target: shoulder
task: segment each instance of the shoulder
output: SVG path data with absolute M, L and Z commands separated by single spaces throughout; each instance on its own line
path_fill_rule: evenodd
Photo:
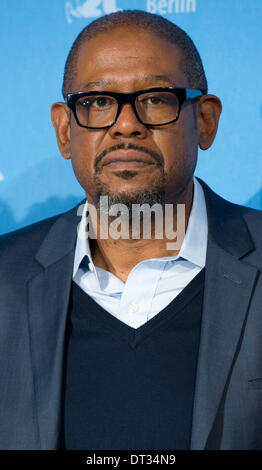
M 33 247 L 38 245 L 45 236 L 55 222 L 61 214 L 43 220 L 25 227 L 8 233 L 4 235 L 0 236 L 0 255 L 7 251 L 11 251 L 15 249 L 23 249 L 26 251 L 33 251 Z
M 78 205 L 68 211 L 43 220 L 25 227 L 0 236 L 0 269 L 8 264 L 10 267 L 15 264 L 19 271 L 19 266 L 29 266 L 30 262 L 35 256 L 40 246 L 49 233 L 51 233 L 53 227 L 60 221 L 71 221 L 77 210 Z
M 208 208 L 214 212 L 217 212 L 221 210 L 224 215 L 232 214 L 232 216 L 236 214 L 243 216 L 246 221 L 252 225 L 252 223 L 262 221 L 262 211 L 257 209 L 249 208 L 243 205 L 233 203 L 214 192 L 206 183 L 199 178 L 197 178 L 201 185 L 204 191 L 206 203 Z
M 36 264 L 34 260 L 39 247 L 52 226 L 59 217 L 60 216 L 54 216 L 23 228 L 9 233 L 0 237 L 0 280 L 1 284 L 5 290 L 8 290 L 8 286 L 13 285 L 19 286 L 25 284 L 27 279 L 31 277 L 31 275 L 34 271 Z
M 245 240 L 249 237 L 256 248 L 262 248 L 262 211 L 246 207 L 246 206 L 233 203 L 216 194 L 207 184 L 198 178 L 204 191 L 207 211 L 209 228 L 212 232 L 217 240 L 223 240 L 231 241 L 231 245 L 239 246 Z

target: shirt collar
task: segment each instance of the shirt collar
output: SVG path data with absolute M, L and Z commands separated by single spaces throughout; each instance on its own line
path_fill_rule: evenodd
M 193 202 L 186 232 L 179 254 L 176 256 L 171 256 L 160 258 L 153 258 L 151 259 L 162 261 L 169 261 L 176 260 L 179 258 L 183 258 L 202 268 L 205 266 L 207 243 L 208 228 L 206 206 L 204 194 L 202 186 L 194 176 L 194 191 Z M 81 221 L 78 227 L 78 234 L 74 261 L 73 276 L 74 278 L 80 266 L 81 262 L 88 266 L 89 271 L 93 271 L 99 283 L 96 268 L 93 263 L 90 248 L 89 241 L 85 231 L 86 221 L 86 214 L 88 210 L 88 203 L 87 199 L 83 207 L 83 211 Z
M 78 269 L 82 261 L 88 265 L 90 271 L 94 271 L 96 273 L 95 267 L 93 263 L 90 249 L 89 240 L 85 230 L 86 226 L 86 219 L 88 211 L 88 201 L 86 200 L 82 207 L 82 211 L 83 209 L 81 220 L 77 228 L 77 241 L 75 251 L 74 263 L 73 272 L 73 279 Z
M 202 268 L 205 266 L 207 245 L 208 230 L 207 213 L 204 192 L 201 185 L 194 176 L 194 193 L 193 202 L 186 232 L 179 254 L 179 256 L 189 261 Z

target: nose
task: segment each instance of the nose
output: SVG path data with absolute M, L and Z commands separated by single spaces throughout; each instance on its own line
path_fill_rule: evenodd
M 122 137 L 126 137 L 126 138 L 135 136 L 142 139 L 146 137 L 148 130 L 146 126 L 139 122 L 130 103 L 123 104 L 117 120 L 115 124 L 110 128 L 108 132 L 112 138 Z

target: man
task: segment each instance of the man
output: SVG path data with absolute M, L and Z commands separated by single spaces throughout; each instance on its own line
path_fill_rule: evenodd
M 76 39 L 66 63 L 63 90 L 66 101 L 52 105 L 52 119 L 62 157 L 71 160 L 75 174 L 87 197 L 73 210 L 2 237 L 0 246 L 1 316 L 0 448 L 8 449 L 262 449 L 261 395 L 262 391 L 262 290 L 260 273 L 262 264 L 262 218 L 260 212 L 229 203 L 217 195 L 202 181 L 194 178 L 198 147 L 204 150 L 211 146 L 216 134 L 221 108 L 220 99 L 207 93 L 207 83 L 201 60 L 195 46 L 185 32 L 160 16 L 139 11 L 124 11 L 108 15 L 93 22 Z M 153 236 L 141 238 L 142 218 L 124 218 L 121 208 L 131 209 L 136 204 L 172 208 L 172 217 L 165 226 L 177 235 L 177 244 L 170 247 L 168 232 L 158 238 L 157 215 L 147 214 L 146 223 L 152 222 Z M 112 225 L 108 237 L 102 236 L 100 230 L 107 216 Z M 185 237 L 178 238 L 183 218 L 178 207 L 184 207 Z M 138 237 L 129 236 L 138 219 Z M 124 236 L 116 238 L 120 219 Z M 119 219 L 113 211 L 116 203 L 122 212 Z M 90 226 L 97 236 L 91 236 Z

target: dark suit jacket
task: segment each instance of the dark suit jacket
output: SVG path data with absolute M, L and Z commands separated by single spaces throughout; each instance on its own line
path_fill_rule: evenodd
M 214 193 L 202 180 L 207 206 L 209 230 L 206 268 L 204 302 L 192 426 L 191 449 L 262 449 L 262 276 L 262 212 L 229 203 Z M 57 449 L 59 444 L 65 330 L 77 232 L 76 228 L 81 219 L 75 209 L 6 235 L 0 239 L 0 449 Z

